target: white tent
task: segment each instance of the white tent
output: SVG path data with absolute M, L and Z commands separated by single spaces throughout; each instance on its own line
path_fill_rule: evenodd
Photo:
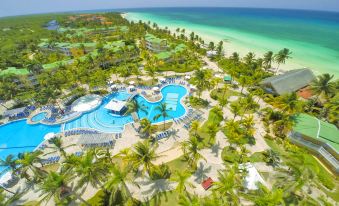
M 257 183 L 260 183 L 264 185 L 265 186 L 267 186 L 266 182 L 263 179 L 257 170 L 254 166 L 254 165 L 250 163 L 246 163 L 244 164 L 240 164 L 239 167 L 240 169 L 244 169 L 247 171 L 247 175 L 245 178 L 244 182 L 244 186 L 249 190 L 257 190 L 258 188 Z
M 186 74 L 185 79 L 187 79 L 187 80 L 191 78 L 188 74 L 187 76 Z
M 222 75 L 220 74 L 215 74 L 215 77 L 218 78 L 222 78 Z
M 134 81 L 130 81 L 129 83 L 130 85 L 134 85 L 136 83 Z

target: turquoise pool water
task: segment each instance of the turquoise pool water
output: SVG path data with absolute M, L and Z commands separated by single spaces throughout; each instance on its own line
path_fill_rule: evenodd
M 65 124 L 64 130 L 66 131 L 71 129 L 78 128 L 92 128 L 102 132 L 111 133 L 119 133 L 123 131 L 124 125 L 133 122 L 133 119 L 131 115 L 125 116 L 116 116 L 111 114 L 110 111 L 104 108 L 107 103 L 112 99 L 125 100 L 131 96 L 126 92 L 120 92 L 112 93 L 112 94 L 104 98 L 102 104 L 95 110 L 91 112 L 84 114 L 80 117 L 76 119 Z M 163 116 L 158 119 L 152 119 L 160 112 L 155 109 L 161 103 L 165 102 L 174 109 L 168 111 L 170 117 L 167 117 L 166 120 L 180 117 L 185 114 L 185 109 L 182 104 L 181 106 L 180 99 L 187 94 L 187 90 L 183 86 L 175 85 L 168 85 L 161 90 L 163 97 L 161 101 L 154 103 L 150 103 L 143 97 L 139 95 L 135 97 L 139 104 L 143 105 L 147 107 L 147 114 L 139 110 L 138 115 L 140 119 L 147 117 L 151 122 L 156 123 L 163 121 Z
M 13 122 L 0 126 L 0 159 L 4 159 L 10 154 L 17 156 L 19 153 L 32 151 L 42 142 L 44 137 L 46 133 L 52 132 L 56 133 L 60 132 L 60 126 L 50 126 L 41 124 L 31 125 L 27 124 L 25 119 Z M 5 168 L 0 167 L 0 172 Z
M 30 125 L 26 123 L 26 119 L 23 120 L 16 121 L 0 126 L 0 158 L 4 159 L 10 154 L 16 155 L 23 152 L 31 151 L 42 142 L 45 135 L 51 132 L 57 133 L 61 131 L 61 125 L 52 126 L 41 124 Z M 102 132 L 111 133 L 119 133 L 123 131 L 125 124 L 133 122 L 132 116 L 117 116 L 113 115 L 106 109 L 104 107 L 111 99 L 126 100 L 131 96 L 126 92 L 117 92 L 109 95 L 104 98 L 101 105 L 98 108 L 91 112 L 84 114 L 79 118 L 69 122 L 64 125 L 64 129 L 67 130 L 78 128 L 92 128 Z M 154 116 L 160 113 L 155 109 L 161 103 L 165 102 L 172 109 L 168 111 L 169 116 L 165 120 L 169 120 L 174 118 L 178 118 L 184 115 L 186 111 L 184 107 L 179 101 L 188 93 L 185 87 L 178 85 L 170 85 L 165 87 L 161 91 L 163 97 L 159 102 L 153 103 L 148 102 L 145 98 L 139 95 L 135 97 L 139 103 L 147 107 L 147 113 L 141 111 L 137 112 L 140 119 L 147 117 L 151 122 L 155 123 L 162 122 L 164 118 L 154 119 Z M 35 122 L 44 118 L 46 114 L 41 113 L 33 117 Z M 0 172 L 5 168 L 0 168 Z
M 40 113 L 32 117 L 31 120 L 34 122 L 38 122 L 46 118 L 47 112 L 44 112 Z

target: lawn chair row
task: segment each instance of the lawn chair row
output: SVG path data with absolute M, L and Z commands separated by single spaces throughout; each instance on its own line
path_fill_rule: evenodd
M 99 134 L 99 132 L 95 130 L 69 130 L 71 131 L 67 131 L 64 133 L 65 137 L 74 135 L 87 134 Z
M 41 162 L 43 166 L 46 165 L 53 164 L 59 162 L 60 158 L 60 156 L 53 156 L 55 157 L 50 157 L 47 159 L 46 160 L 42 160 Z
M 157 140 L 159 140 L 170 136 L 170 132 L 168 131 L 164 131 L 166 132 L 163 132 L 159 134 L 156 136 Z

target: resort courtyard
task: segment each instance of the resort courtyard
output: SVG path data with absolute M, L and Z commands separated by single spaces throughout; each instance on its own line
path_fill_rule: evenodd
M 261 58 L 250 52 L 242 58 L 236 52 L 229 56 L 225 54 L 224 42 L 206 44 L 203 39 L 193 32 L 189 34 L 183 29 L 169 30 L 147 22 L 129 22 L 119 13 L 96 14 L 61 15 L 58 20 L 47 21 L 43 18 L 44 27 L 34 22 L 36 30 L 49 37 L 35 40 L 36 50 L 30 55 L 48 59 L 43 64 L 35 62 L 24 67 L 12 67 L 0 72 L 4 86 L 0 85 L 0 94 L 6 94 L 1 102 L 0 135 L 0 192 L 7 205 L 155 205 L 336 205 L 338 201 L 338 134 L 335 104 L 338 81 L 328 74 L 315 76 L 310 69 L 297 69 L 290 71 L 279 71 L 279 66 L 289 58 L 290 52 L 285 48 L 274 55 L 270 53 Z M 4 89 L 13 87 L 10 95 L 3 93 Z

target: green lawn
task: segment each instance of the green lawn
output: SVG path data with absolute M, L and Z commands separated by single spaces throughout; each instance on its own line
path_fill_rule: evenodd
M 213 109 L 211 109 L 207 121 L 205 121 L 203 125 L 202 124 L 198 132 L 199 135 L 202 139 L 202 146 L 204 147 L 208 147 L 212 146 L 215 142 L 215 137 L 211 137 L 211 136 L 208 132 L 208 126 L 211 125 L 219 125 L 223 118 L 220 114 L 215 113 Z
M 102 190 L 99 190 L 93 197 L 87 200 L 90 205 L 95 206 L 103 206 L 100 204 L 103 194 L 104 194 Z M 83 203 L 82 206 L 85 206 Z
M 183 156 L 180 157 L 165 164 L 168 165 L 171 172 L 172 172 L 172 176 L 175 172 L 176 171 L 180 171 L 178 172 L 186 170 L 188 167 L 188 166 L 187 162 L 183 160 Z

